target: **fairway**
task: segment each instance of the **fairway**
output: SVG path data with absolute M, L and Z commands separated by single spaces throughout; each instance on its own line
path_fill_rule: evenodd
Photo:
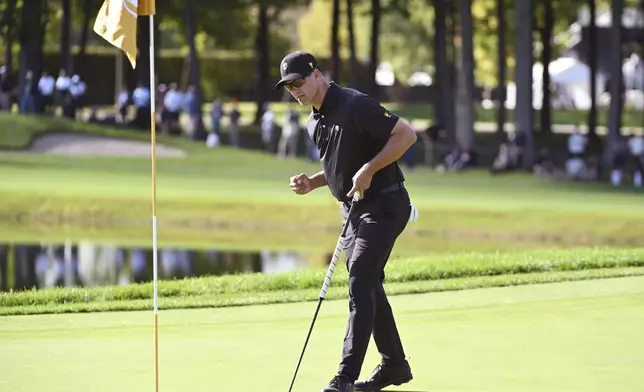
M 614 279 L 460 291 L 395 297 L 391 299 L 415 377 L 411 383 L 391 390 L 428 392 L 467 391 L 513 392 L 518 391 L 580 391 L 640 391 L 643 384 L 644 348 L 644 277 Z M 287 390 L 314 308 L 314 302 L 232 308 L 164 311 L 160 314 L 160 390 L 165 391 L 227 391 L 246 392 Z M 3 371 L 0 390 L 20 392 L 142 391 L 154 389 L 152 311 L 5 317 L 0 320 L 0 367 Z M 295 385 L 294 391 L 318 391 L 330 380 L 339 361 L 347 308 L 345 300 L 324 302 Z M 367 375 L 379 358 L 372 344 L 361 376 Z

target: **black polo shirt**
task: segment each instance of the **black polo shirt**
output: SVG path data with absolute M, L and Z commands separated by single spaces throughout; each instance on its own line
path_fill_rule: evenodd
M 331 192 L 338 201 L 345 202 L 349 200 L 347 196 L 353 185 L 353 177 L 359 169 L 377 155 L 383 149 L 389 138 L 391 132 L 399 117 L 383 108 L 379 102 L 367 95 L 355 90 L 339 86 L 331 81 L 319 112 L 314 107 L 307 121 L 307 130 L 311 138 L 318 148 L 326 179 Z M 363 196 L 365 199 L 382 189 L 396 183 L 404 181 L 404 177 L 397 163 L 393 162 L 374 174 L 370 187 Z

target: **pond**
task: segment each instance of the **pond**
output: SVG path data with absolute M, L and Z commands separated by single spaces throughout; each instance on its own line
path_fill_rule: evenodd
M 153 281 L 153 253 L 151 248 L 135 248 L 116 245 L 87 242 L 74 243 L 69 241 L 64 243 L 47 244 L 31 243 L 0 243 L 0 291 L 34 289 L 61 286 L 70 287 L 112 285 L 121 285 Z M 272 251 L 266 250 L 244 251 L 230 251 L 218 249 L 192 249 L 159 247 L 158 252 L 159 279 L 174 279 L 188 277 L 242 273 L 248 272 L 271 274 L 307 268 L 313 265 L 321 265 L 329 255 L 313 255 L 289 251 Z

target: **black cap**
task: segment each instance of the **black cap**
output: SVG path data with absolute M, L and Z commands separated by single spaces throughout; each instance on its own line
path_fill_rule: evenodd
M 281 79 L 273 88 L 277 89 L 287 82 L 303 78 L 309 75 L 319 66 L 314 56 L 309 53 L 298 51 L 297 52 L 293 52 L 284 57 L 280 64 Z

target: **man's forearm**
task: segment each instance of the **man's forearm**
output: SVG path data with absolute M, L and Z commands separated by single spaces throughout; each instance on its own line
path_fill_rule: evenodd
M 416 140 L 416 136 L 414 131 L 405 129 L 397 132 L 392 133 L 385 146 L 371 161 L 366 164 L 367 168 L 370 172 L 375 173 L 393 162 L 399 159 Z
M 309 177 L 312 183 L 313 189 L 316 189 L 327 185 L 326 175 L 325 177 L 324 171 L 321 171 Z

